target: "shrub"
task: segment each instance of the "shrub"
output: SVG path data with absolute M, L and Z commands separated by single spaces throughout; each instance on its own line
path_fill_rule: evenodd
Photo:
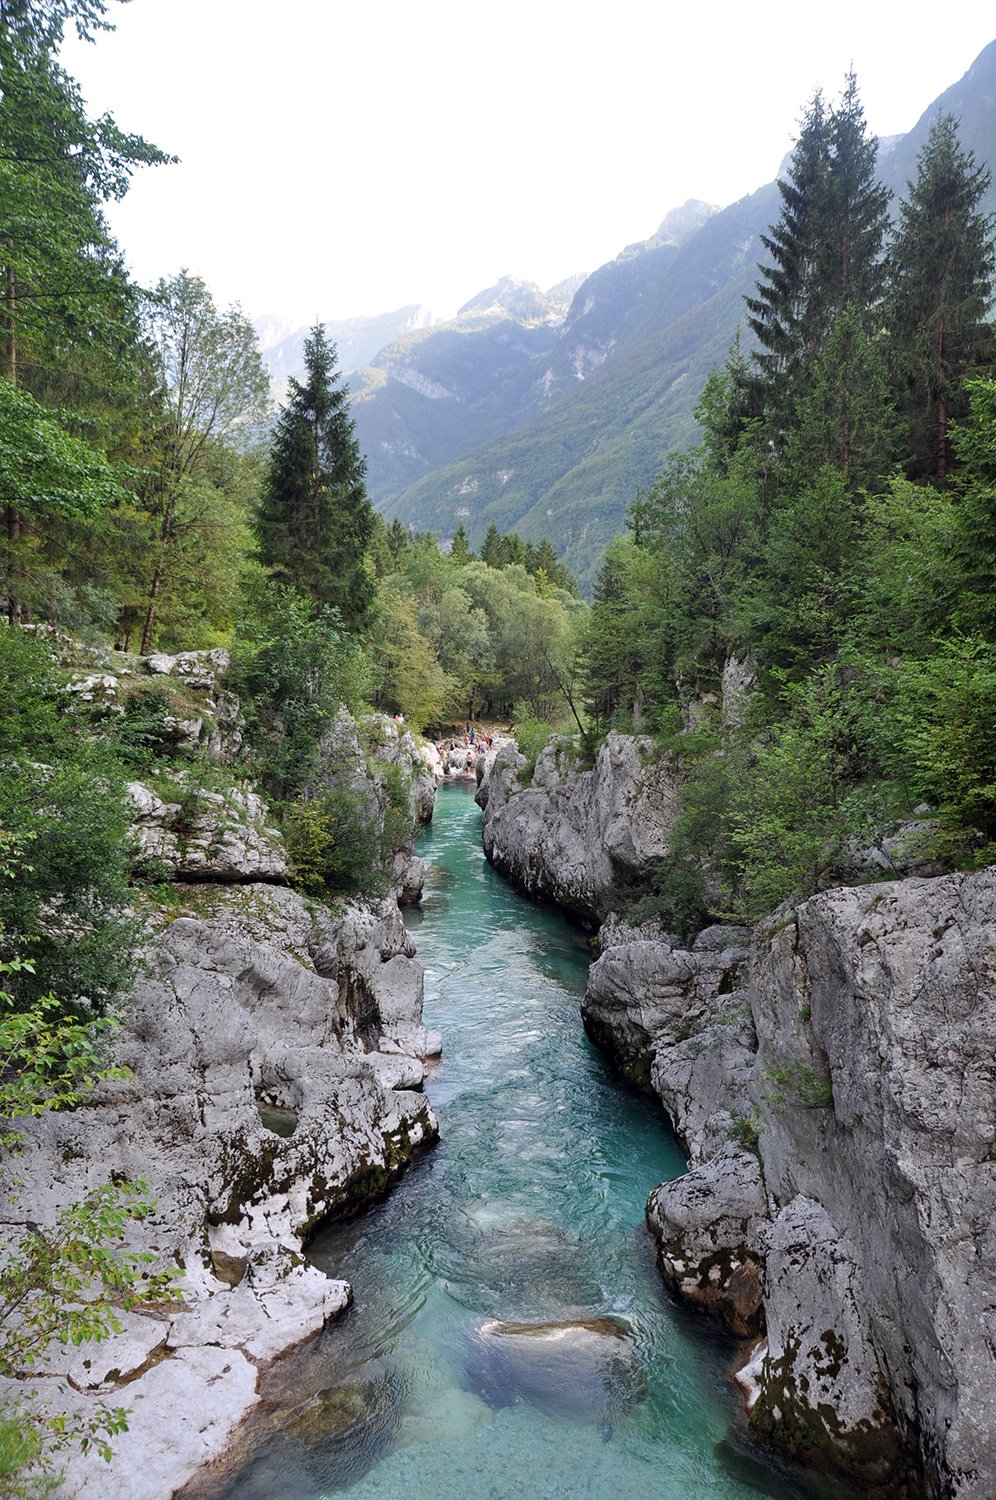
M 255 617 L 241 627 L 236 642 L 232 684 L 242 697 L 247 730 L 246 739 L 266 788 L 277 798 L 293 798 L 310 788 L 316 769 L 321 738 L 342 705 L 357 709 L 368 689 L 368 668 L 356 639 L 343 629 L 337 610 L 325 608 L 316 616 L 291 587 L 273 585 L 265 593 Z
M 382 834 L 375 806 L 360 800 L 354 791 L 330 788 L 309 801 L 291 804 L 285 812 L 283 824 L 286 847 L 293 866 L 295 884 L 306 893 L 317 896 L 355 892 L 366 895 L 380 895 L 386 890 L 387 880 L 382 863 Z

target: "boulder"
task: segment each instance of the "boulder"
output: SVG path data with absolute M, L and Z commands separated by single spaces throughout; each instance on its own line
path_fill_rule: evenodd
M 267 807 L 257 793 L 230 785 L 222 793 L 197 786 L 195 781 L 189 788 L 177 783 L 177 800 L 167 801 L 139 781 L 128 784 L 127 797 L 134 811 L 135 865 L 140 871 L 155 869 L 163 879 L 180 880 L 202 879 L 226 882 L 285 881 L 290 873 L 280 833 L 269 823 Z
M 613 1319 L 604 1317 L 584 1320 L 541 1323 L 518 1323 L 487 1320 L 475 1331 L 468 1357 L 467 1373 L 471 1388 L 496 1410 L 521 1400 L 547 1411 L 564 1412 L 609 1420 L 618 1416 L 644 1393 L 644 1383 L 634 1345 L 625 1328 Z
M 762 1299 L 763 1256 L 757 1240 L 767 1217 L 767 1203 L 757 1155 L 729 1142 L 713 1158 L 682 1176 L 653 1190 L 647 1204 L 647 1220 L 658 1246 L 658 1264 L 666 1283 L 677 1295 L 717 1317 L 740 1338 L 755 1334 L 765 1326 Z

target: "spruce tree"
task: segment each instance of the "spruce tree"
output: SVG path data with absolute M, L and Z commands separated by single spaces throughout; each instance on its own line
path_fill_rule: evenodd
M 782 200 L 781 219 L 762 240 L 773 262 L 762 268 L 755 296 L 747 298 L 748 322 L 761 346 L 754 359 L 759 372 L 760 398 L 771 437 L 779 451 L 793 425 L 798 400 L 811 381 L 813 368 L 824 352 L 834 323 L 847 307 L 855 308 L 867 329 L 884 290 L 881 257 L 889 194 L 875 179 L 876 139 L 868 135 L 854 75 L 850 74 L 838 107 L 827 110 L 819 93 L 807 110 L 786 179 L 778 181 Z
M 980 209 L 992 175 L 959 145 L 957 121 L 948 113 L 936 119 L 918 159 L 916 180 L 909 184 L 890 258 L 888 316 L 899 405 L 908 427 L 910 476 L 946 479 L 951 465 L 949 422 L 967 414 L 964 383 L 994 360 L 992 333 L 986 320 L 995 266 L 993 220 Z
M 800 398 L 786 451 L 787 469 L 792 485 L 811 485 L 822 468 L 829 464 L 839 471 L 846 490 L 853 495 L 873 485 L 892 468 L 897 445 L 897 420 L 890 394 L 883 338 L 867 333 L 859 307 L 849 302 L 832 321 L 823 352 L 813 363 L 808 387 Z
M 462 566 L 472 560 L 474 555 L 470 547 L 464 522 L 461 520 L 453 539 L 451 551 L 451 556 L 456 564 Z
M 255 528 L 261 558 L 279 581 L 293 586 L 317 608 L 335 605 L 348 628 L 356 629 L 363 621 L 373 597 L 374 581 L 363 560 L 375 521 L 364 483 L 366 465 L 355 436 L 355 425 L 349 413 L 347 388 L 340 382 L 335 345 L 329 342 L 323 325 L 317 324 L 305 342 L 305 379 L 290 381 L 290 398 L 278 421 Z
M 761 239 L 772 263 L 760 267 L 760 279 L 756 284 L 756 297 L 745 297 L 748 324 L 761 346 L 755 357 L 768 410 L 780 403 L 799 384 L 799 366 L 807 341 L 805 329 L 815 252 L 817 208 L 824 195 L 830 155 L 830 126 L 822 94 L 818 91 L 807 108 L 786 175 L 776 183 L 782 200 L 780 219 Z
M 503 537 L 496 524 L 493 520 L 488 527 L 480 554 L 480 559 L 491 568 L 501 569 L 505 564 L 502 547 Z

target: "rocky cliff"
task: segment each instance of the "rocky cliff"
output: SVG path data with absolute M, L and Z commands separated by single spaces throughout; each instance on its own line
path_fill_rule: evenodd
M 136 910 L 146 925 L 141 979 L 123 1011 L 113 1059 L 128 1068 L 127 1080 L 103 1084 L 81 1109 L 48 1115 L 30 1125 L 18 1163 L 18 1183 L 2 1205 L 3 1232 L 14 1239 L 25 1222 L 51 1224 L 62 1209 L 112 1178 L 146 1178 L 157 1203 L 153 1216 L 133 1229 L 134 1245 L 181 1269 L 181 1303 L 121 1315 L 121 1335 L 50 1356 L 32 1386 L 58 1410 L 90 1411 L 100 1404 L 129 1408 L 129 1431 L 114 1440 L 113 1487 L 131 1500 L 164 1500 L 226 1449 L 238 1424 L 255 1405 L 260 1371 L 317 1331 L 349 1302 L 350 1288 L 307 1265 L 300 1252 L 315 1227 L 378 1196 L 437 1129 L 422 1089 L 425 1059 L 440 1052 L 440 1039 L 421 1025 L 422 975 L 397 907 L 398 892 L 416 893 L 410 845 L 394 855 L 395 886 L 384 899 L 326 905 L 305 899 L 289 886 L 287 853 L 260 797 L 243 785 L 225 785 L 224 762 L 239 734 L 238 705 L 223 692 L 224 653 L 193 653 L 186 657 L 120 660 L 69 685 L 82 712 L 114 713 L 129 678 L 165 677 L 190 709 L 175 731 L 204 756 L 178 779 L 164 771 L 157 791 L 137 781 L 128 791 L 135 814 L 136 865 L 159 883 L 136 891 Z M 355 792 L 383 817 L 376 763 L 400 764 L 412 780 L 412 814 L 431 816 L 432 789 L 412 738 L 387 720 L 375 728 L 374 754 L 354 756 Z M 60 1496 L 107 1496 L 109 1470 L 94 1456 L 71 1455 Z M 338 775 L 358 742 L 356 726 L 344 718 L 336 724 Z
M 606 915 L 614 883 L 633 879 L 646 861 L 667 854 L 667 833 L 676 814 L 676 786 L 666 763 L 655 756 L 652 740 L 609 733 L 590 768 L 581 766 L 571 741 L 554 739 L 540 754 L 531 775 L 522 780 L 528 763 L 513 744 L 502 747 L 482 779 L 477 798 L 484 810 L 483 839 L 486 856 L 503 875 L 529 896 L 551 900 L 583 921 L 593 924 Z
M 996 1324 L 996 1164 L 993 1147 L 996 1112 L 992 1041 L 996 1019 L 996 871 L 838 888 L 781 911 L 754 930 L 713 926 L 686 946 L 655 928 L 633 929 L 614 919 L 603 928 L 584 1003 L 585 1025 L 631 1077 L 657 1092 L 689 1157 L 688 1174 L 651 1192 L 647 1210 L 665 1280 L 676 1294 L 721 1319 L 744 1342 L 740 1373 L 753 1433 L 772 1447 L 857 1483 L 883 1500 L 924 1496 L 979 1500 L 996 1494 Z M 597 808 L 593 772 L 571 773 L 549 754 L 531 788 L 517 791 L 499 767 L 491 836 L 503 866 L 526 888 L 596 912 L 601 852 L 577 858 L 579 829 L 611 826 L 628 807 L 640 818 L 642 778 L 610 780 L 611 792 Z M 637 767 L 639 756 L 616 746 L 607 762 Z M 617 830 L 614 847 L 630 850 Z

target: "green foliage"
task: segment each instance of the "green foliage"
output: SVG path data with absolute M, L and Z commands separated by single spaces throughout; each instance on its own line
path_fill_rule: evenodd
M 762 240 L 772 262 L 762 267 L 755 297 L 747 297 L 748 321 L 761 346 L 756 356 L 767 438 L 782 452 L 785 434 L 794 426 L 793 410 L 801 395 L 813 393 L 814 367 L 827 350 L 832 330 L 847 308 L 863 323 L 881 298 L 883 276 L 880 253 L 885 231 L 889 192 L 877 183 L 875 173 L 876 141 L 868 135 L 853 73 L 849 75 L 839 104 L 828 109 L 818 92 L 807 109 L 786 176 L 777 183 L 783 204 L 780 219 Z
M 79 738 L 59 709 L 59 677 L 42 642 L 28 639 L 15 627 L 0 628 L 0 688 L 10 687 L 7 705 L 17 713 L 0 715 L 0 750 L 4 768 L 0 780 L 0 825 L 19 854 L 16 878 L 0 879 L 0 960 L 30 957 L 40 992 L 52 992 L 65 1007 L 103 1010 L 127 989 L 134 969 L 135 925 L 126 912 L 128 897 L 127 847 L 129 816 L 123 800 L 124 778 L 119 764 L 103 743 Z M 33 980 L 21 973 L 13 975 L 10 986 L 19 1005 L 32 990 Z
M 245 622 L 237 639 L 232 678 L 233 688 L 242 695 L 250 754 L 268 790 L 278 798 L 292 798 L 310 785 L 317 768 L 321 739 L 342 705 L 356 709 L 366 696 L 368 671 L 357 641 L 343 630 L 336 610 L 324 609 L 316 615 L 308 602 L 287 586 L 271 585 L 263 592 L 253 616 Z
M 0 549 L 0 590 L 6 597 L 9 620 L 19 620 L 26 608 L 36 608 L 44 596 L 44 573 L 38 576 L 38 533 L 68 519 L 90 518 L 119 495 L 119 486 L 105 458 L 66 431 L 66 414 L 47 411 L 30 396 L 0 376 L 0 426 L 4 440 L 0 447 L 0 504 L 6 518 Z
M 882 757 L 905 779 L 912 799 L 923 799 L 938 808 L 956 835 L 970 829 L 996 840 L 996 644 L 971 637 L 955 637 L 940 644 L 935 654 L 918 661 L 908 661 L 891 673 L 891 696 L 881 750 Z
M 843 640 L 856 603 L 856 575 L 854 564 L 860 532 L 860 511 L 848 488 L 843 470 L 827 463 L 806 488 L 781 495 L 776 501 L 756 577 L 751 583 L 747 610 L 755 652 L 763 665 L 801 673 L 831 659 Z
M 127 841 L 129 818 L 123 799 L 124 783 L 119 768 L 95 745 L 82 744 L 70 758 L 45 766 L 26 759 L 7 763 L 0 785 L 0 823 L 19 840 L 27 859 L 16 881 L 0 883 L 0 957 L 7 959 L 23 951 L 28 938 L 40 988 L 55 994 L 66 1006 L 102 1010 L 127 989 L 134 971 L 135 924 L 125 911 L 128 898 Z M 11 986 L 20 1001 L 26 987 L 15 978 Z
M 800 1059 L 792 1061 L 773 1063 L 766 1068 L 764 1076 L 768 1084 L 767 1097 L 776 1109 L 783 1112 L 791 1107 L 800 1107 L 808 1109 L 831 1108 L 833 1103 L 832 1083 L 829 1077 L 817 1072 L 812 1064 Z
M 733 1119 L 729 1133 L 732 1140 L 746 1150 L 756 1153 L 759 1145 L 759 1118 L 753 1114 L 749 1116 L 738 1116 Z
M 382 845 L 376 807 L 359 795 L 355 789 L 323 789 L 311 801 L 294 803 L 284 815 L 283 828 L 286 846 L 293 866 L 295 884 L 306 893 L 322 897 L 355 891 L 365 895 L 382 895 L 388 884 L 382 863 Z
M 183 270 L 169 280 L 162 279 L 145 307 L 144 327 L 164 394 L 163 408 L 153 447 L 155 466 L 149 476 L 147 509 L 156 533 L 140 649 L 143 654 L 151 650 L 161 598 L 183 558 L 179 542 L 192 540 L 201 551 L 218 510 L 208 464 L 216 444 L 235 441 L 266 416 L 269 386 L 253 326 L 237 306 L 220 313 L 205 282 Z
M 404 581 L 393 575 L 379 589 L 373 610 L 368 651 L 377 679 L 376 703 L 383 708 L 401 712 L 416 732 L 442 718 L 456 691 L 456 682 L 442 667 L 433 644 L 420 627 L 417 598 Z
M 557 732 L 552 725 L 529 716 L 517 720 L 514 731 L 517 748 L 525 758 L 525 765 L 519 768 L 518 779 L 521 785 L 530 785 L 539 755 Z
M 334 605 L 349 628 L 357 628 L 367 616 L 374 590 L 373 579 L 363 560 L 374 529 L 373 513 L 364 484 L 366 464 L 360 452 L 348 406 L 348 389 L 340 383 L 335 346 L 329 343 L 322 325 L 315 326 L 305 344 L 305 380 L 290 382 L 290 399 L 277 422 L 256 527 L 260 558 L 279 582 L 291 585 L 317 608 Z
M 737 915 L 753 922 L 787 899 L 801 899 L 819 888 L 828 873 L 839 867 L 843 848 L 849 839 L 870 835 L 884 815 L 877 794 L 864 789 L 868 747 L 864 696 L 858 684 L 833 667 L 815 673 L 799 686 L 785 686 L 782 698 L 782 717 L 751 739 L 750 754 L 741 761 L 729 808 L 729 836 L 736 883 L 733 905 Z
M 865 497 L 863 544 L 852 565 L 857 589 L 852 627 L 853 638 L 867 647 L 917 656 L 966 600 L 964 580 L 952 559 L 960 518 L 949 497 L 926 484 L 918 485 L 895 476 L 884 489 Z
M 989 169 L 977 165 L 972 154 L 961 149 L 956 119 L 946 113 L 935 119 L 917 161 L 917 174 L 900 209 L 899 228 L 890 254 L 888 307 L 894 382 L 908 434 L 908 470 L 914 477 L 929 476 L 943 483 L 952 465 L 950 421 L 965 417 L 965 382 L 994 360 L 993 336 L 988 323 L 995 261 L 992 217 L 981 211 L 992 178 Z
M 109 1018 L 80 1020 L 65 1016 L 58 1000 L 50 994 L 34 998 L 15 1009 L 14 995 L 0 990 L 0 1151 L 9 1151 L 21 1137 L 8 1122 L 78 1105 L 98 1081 L 126 1077 L 125 1070 L 106 1062 L 105 1051 L 109 1036 L 117 1027 Z M 14 958 L 0 964 L 0 975 L 35 974 L 33 961 Z
M 950 549 L 953 577 L 951 612 L 956 626 L 963 632 L 980 634 L 989 641 L 996 641 L 996 591 L 992 588 L 996 567 L 996 379 L 969 381 L 966 390 L 969 410 L 966 422 L 952 426 L 951 443 L 961 466 L 958 482 L 959 502 L 952 510 Z
M 729 831 L 730 810 L 738 775 L 739 748 L 735 737 L 720 738 L 716 733 L 683 734 L 672 726 L 670 733 L 661 734 L 662 753 L 668 757 L 672 771 L 681 784 L 679 812 L 669 831 L 669 854 L 647 862 L 636 885 L 618 888 L 613 896 L 618 907 L 636 924 L 658 918 L 668 930 L 687 940 L 711 920 L 728 915 L 733 901 L 734 873 Z

